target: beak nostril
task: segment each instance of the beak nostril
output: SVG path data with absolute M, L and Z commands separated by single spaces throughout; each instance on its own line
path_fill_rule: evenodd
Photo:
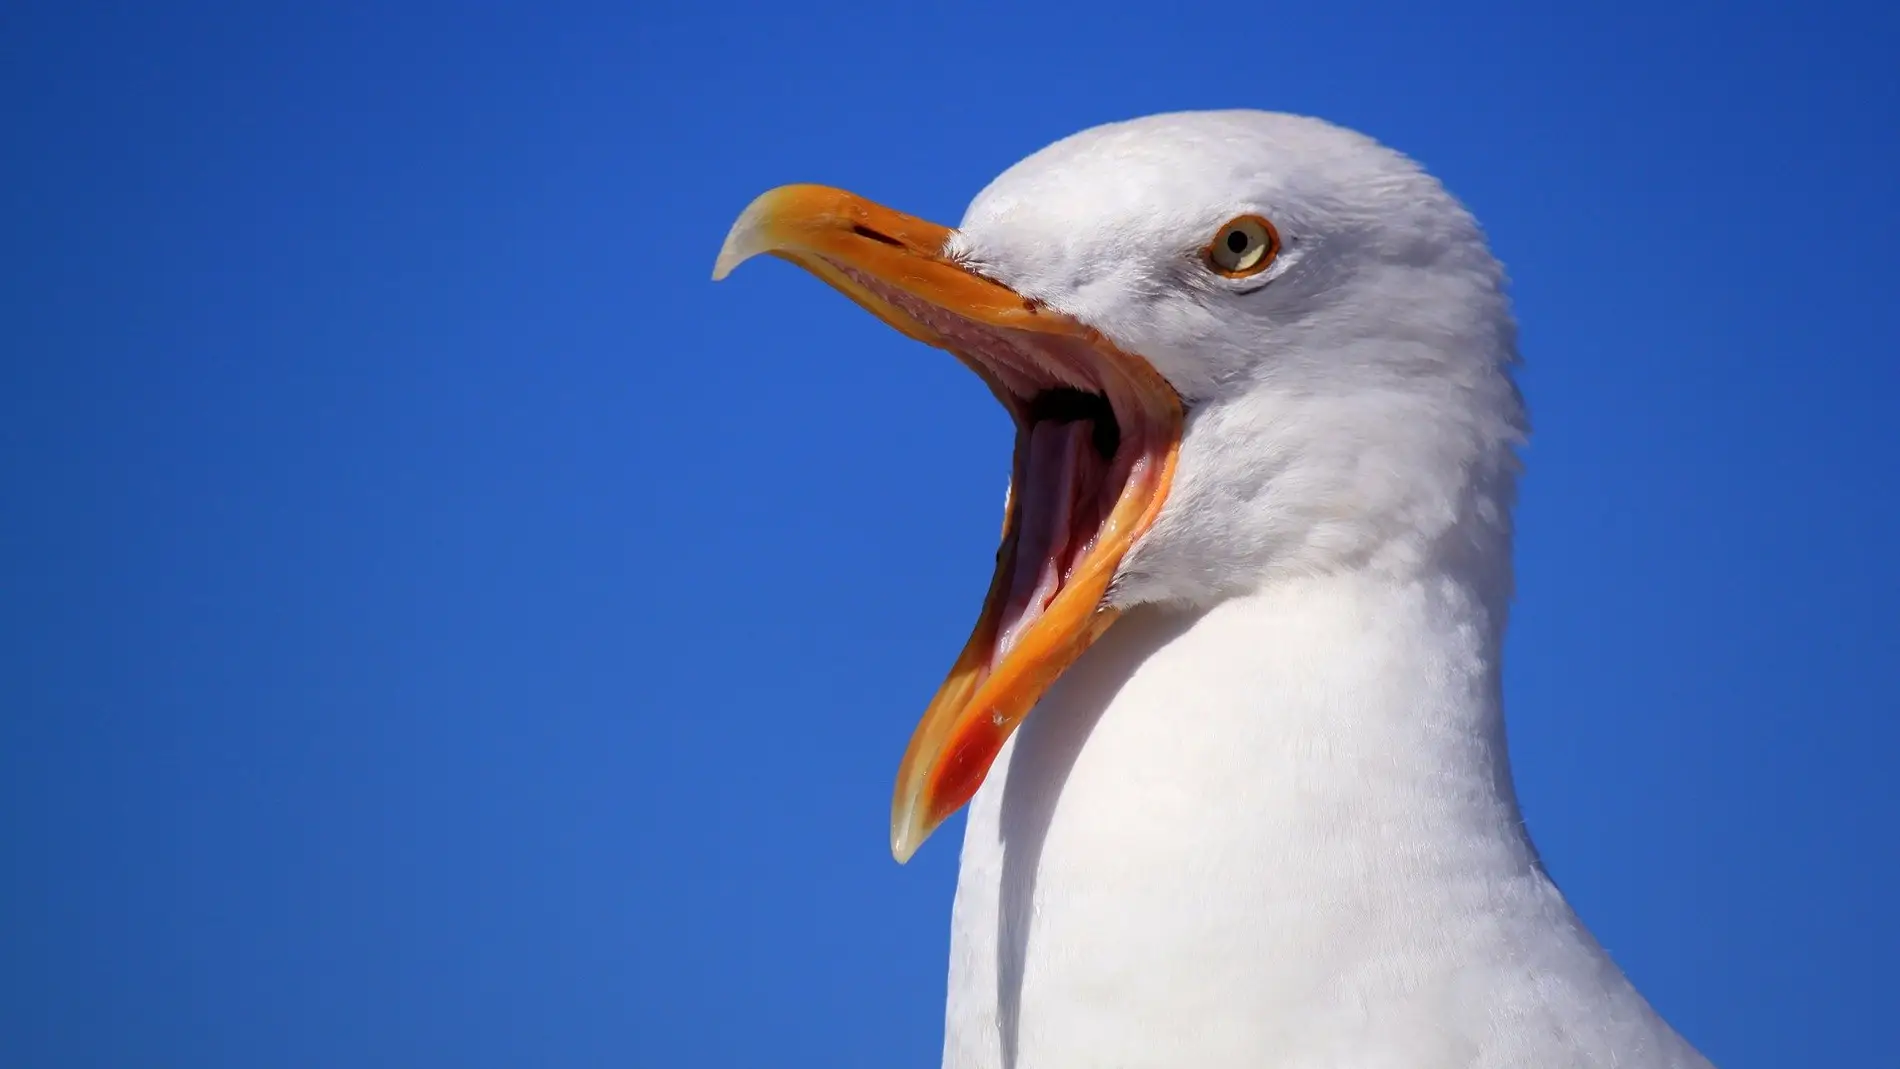
M 862 225 L 853 225 L 850 230 L 857 235 L 880 243 L 896 247 L 902 247 L 902 242 L 878 231 Z

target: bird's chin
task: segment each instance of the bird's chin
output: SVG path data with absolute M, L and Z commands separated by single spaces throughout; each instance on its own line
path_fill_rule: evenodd
M 735 222 L 714 270 L 718 279 L 752 255 L 771 253 L 808 269 L 905 334 L 951 352 L 983 379 L 1012 415 L 1017 428 L 1012 477 L 995 573 L 972 636 L 926 710 L 903 757 L 893 802 L 890 845 L 899 862 L 907 860 L 931 832 L 973 796 L 1007 738 L 1056 678 L 1112 623 L 1117 613 L 1104 598 L 1123 558 L 1158 516 L 1170 486 L 1184 423 L 1180 397 L 1146 360 L 1119 349 L 1096 331 L 971 270 L 943 254 L 951 231 L 835 189 L 788 185 L 759 197 Z

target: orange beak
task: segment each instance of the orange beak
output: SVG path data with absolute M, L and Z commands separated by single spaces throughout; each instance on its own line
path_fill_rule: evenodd
M 1118 615 L 1105 596 L 1124 557 L 1157 517 L 1169 490 L 1183 428 L 1183 406 L 1174 389 L 1145 360 L 1119 349 L 1096 331 L 956 262 L 946 251 L 952 231 L 828 187 L 795 184 L 764 193 L 743 212 L 727 236 L 714 270 L 715 281 L 755 254 L 770 253 L 808 269 L 900 332 L 950 352 L 981 376 L 1014 417 L 1019 431 L 996 572 L 972 636 L 922 717 L 900 765 L 893 803 L 890 844 L 897 861 L 906 862 L 929 834 L 974 795 L 1006 740 L 1045 692 Z

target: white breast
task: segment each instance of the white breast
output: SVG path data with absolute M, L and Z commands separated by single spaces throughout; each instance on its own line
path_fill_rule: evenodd
M 1582 927 L 1541 868 L 1521 826 L 1505 758 L 1495 670 L 1498 629 L 1457 585 L 1336 576 L 1287 582 L 1193 618 L 1147 609 L 1131 613 L 1070 671 L 1030 717 L 971 805 L 954 916 L 945 1059 L 946 1069 L 1227 1069 L 1519 1069 L 1563 1066 L 1688 1067 L 1708 1065 L 1659 1019 Z

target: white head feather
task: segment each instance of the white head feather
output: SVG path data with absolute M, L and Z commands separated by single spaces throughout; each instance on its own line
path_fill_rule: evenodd
M 1111 597 L 1124 606 L 1152 602 L 1208 604 L 1286 575 L 1361 566 L 1403 572 L 1452 566 L 1481 591 L 1498 622 L 1509 593 L 1509 512 L 1525 416 L 1510 373 L 1517 353 L 1501 272 L 1473 218 L 1412 161 L 1360 135 L 1307 117 L 1248 111 L 1160 115 L 1091 129 L 1051 145 L 1007 170 L 974 200 L 948 250 L 972 268 L 1092 325 L 1126 350 L 1146 357 L 1181 392 L 1190 412 L 1174 487 L 1157 523 L 1123 562 Z M 1281 256 L 1260 275 L 1230 280 L 1207 269 L 1200 252 L 1223 223 L 1247 212 L 1272 220 L 1284 241 Z

